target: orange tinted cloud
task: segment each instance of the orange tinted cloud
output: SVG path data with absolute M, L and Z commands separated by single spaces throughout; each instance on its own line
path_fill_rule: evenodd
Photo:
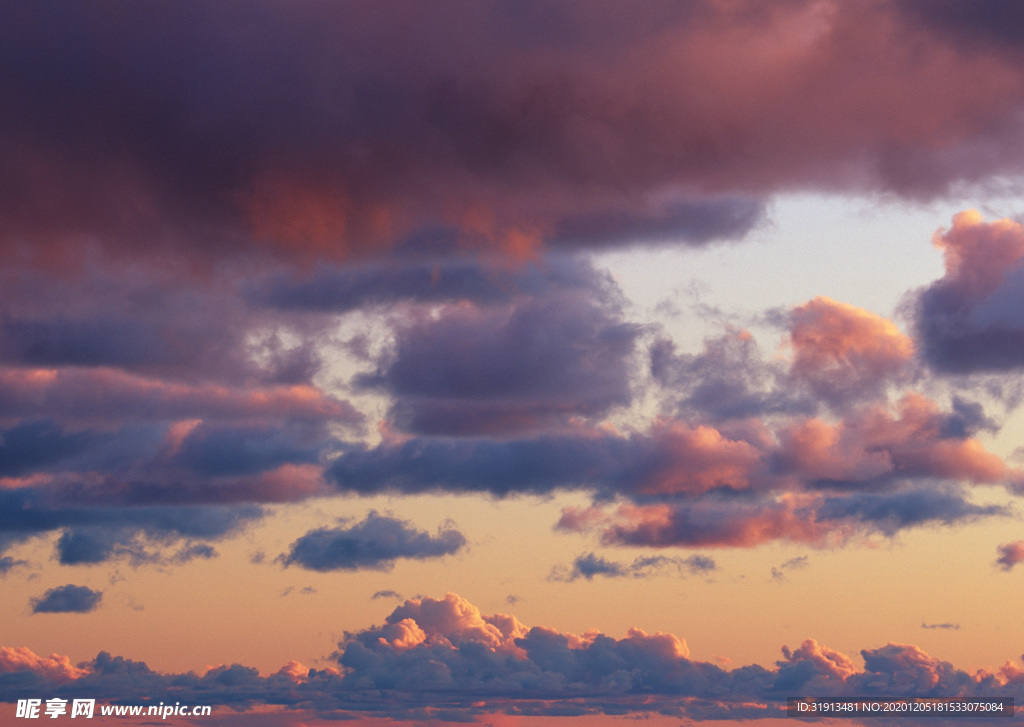
M 728 439 L 718 430 L 709 426 L 692 427 L 676 420 L 664 419 L 656 423 L 651 432 L 653 449 L 649 475 L 643 472 L 630 484 L 637 494 L 668 494 L 685 493 L 694 494 L 721 487 L 742 490 L 751 486 L 753 477 L 761 466 L 763 453 L 748 442 Z
M 864 482 L 893 476 L 912 477 L 931 476 L 985 483 L 1000 482 L 1007 473 L 1007 468 L 998 456 L 986 450 L 981 442 L 972 438 L 950 437 L 944 431 L 944 418 L 936 403 L 919 394 L 907 393 L 898 402 L 895 417 L 886 406 L 872 405 L 858 408 L 837 423 L 828 423 L 819 419 L 809 419 L 784 428 L 780 437 L 780 455 L 792 472 L 810 480 L 859 481 Z
M 846 524 L 817 522 L 813 514 L 813 499 L 785 496 L 769 502 L 731 503 L 720 501 L 700 501 L 676 505 L 620 505 L 601 531 L 601 542 L 607 545 L 623 545 L 665 547 L 679 545 L 715 547 L 751 547 L 776 540 L 822 545 L 843 540 L 854 530 Z M 568 527 L 569 523 L 560 521 L 560 527 Z
M 883 392 L 887 384 L 905 377 L 908 365 L 914 354 L 914 343 L 889 320 L 859 308 L 823 297 L 818 297 L 793 310 L 790 339 L 794 352 L 790 371 L 796 380 L 808 386 L 819 397 L 831 402 L 865 398 Z
M 29 671 L 40 675 L 57 684 L 64 684 L 87 674 L 89 670 L 73 666 L 68 656 L 52 654 L 48 657 L 40 657 L 26 647 L 0 647 L 0 673 L 24 672 Z

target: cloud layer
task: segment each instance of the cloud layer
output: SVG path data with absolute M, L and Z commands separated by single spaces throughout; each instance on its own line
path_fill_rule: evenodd
M 648 633 L 632 627 L 621 639 L 592 630 L 577 636 L 542 626 L 527 627 L 510 614 L 487 614 L 452 592 L 439 599 L 424 597 L 408 600 L 393 610 L 383 624 L 345 635 L 334 657 L 338 666 L 312 670 L 294 661 L 269 676 L 238 664 L 213 668 L 204 675 L 156 673 L 144 663 L 100 653 L 95 660 L 72 667 L 64 656 L 40 657 L 25 649 L 0 649 L 0 701 L 10 700 L 28 688 L 74 697 L 147 701 L 155 694 L 184 703 L 213 703 L 242 711 L 258 705 L 278 705 L 322 718 L 344 719 L 373 714 L 401 719 L 438 718 L 437 708 L 444 708 L 442 719 L 463 721 L 488 713 L 547 715 L 660 714 L 695 720 L 783 716 L 787 697 L 809 695 L 835 698 L 954 697 L 980 699 L 1011 696 L 1020 698 L 1022 668 L 1010 660 L 995 675 L 981 671 L 973 675 L 932 657 L 914 645 L 893 643 L 860 651 L 859 661 L 807 638 L 796 649 L 782 646 L 782 657 L 773 666 L 747 665 L 729 671 L 691 657 L 687 643 L 671 633 Z
M 613 279 L 587 256 L 591 251 L 740 240 L 766 218 L 770 196 L 792 190 L 881 191 L 916 200 L 1021 169 L 1019 116 L 1024 94 L 1019 52 L 1001 33 L 1020 19 L 992 8 L 968 12 L 901 1 L 848 4 L 797 1 L 766 8 L 757 3 L 651 3 L 640 14 L 611 3 L 519 7 L 492 1 L 442 14 L 424 4 L 403 5 L 404 35 L 396 42 L 393 5 L 262 3 L 230 8 L 187 2 L 153 16 L 128 6 L 0 10 L 0 84 L 7 112 L 0 124 L 0 251 L 0 481 L 13 510 L 0 522 L 0 547 L 51 534 L 65 566 L 121 559 L 137 565 L 213 556 L 216 542 L 265 515 L 269 504 L 339 493 L 473 492 L 499 496 L 579 490 L 595 497 L 608 543 L 752 545 L 780 538 L 822 544 L 929 523 L 953 523 L 1002 512 L 971 505 L 968 487 L 975 483 L 1016 485 L 1019 475 L 979 444 L 976 433 L 997 426 L 977 401 L 930 399 L 911 389 L 924 375 L 1016 371 L 1021 225 L 963 213 L 936 239 L 948 263 L 945 276 L 916 294 L 913 336 L 879 315 L 821 296 L 781 313 L 786 356 L 771 359 L 744 330 L 729 331 L 697 352 L 678 351 L 670 335 L 636 316 Z M 195 532 L 181 524 L 186 511 L 199 522 L 220 523 Z M 117 522 L 124 507 L 139 508 L 138 524 Z

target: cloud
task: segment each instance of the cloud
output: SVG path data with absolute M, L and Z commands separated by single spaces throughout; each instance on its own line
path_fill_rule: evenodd
M 584 578 L 589 581 L 598 576 L 613 578 L 631 577 L 642 578 L 674 572 L 678 575 L 685 573 L 702 574 L 717 570 L 716 562 L 708 556 L 694 555 L 688 557 L 648 556 L 638 557 L 629 565 L 599 557 L 592 552 L 582 554 L 574 559 L 571 569 L 559 565 L 552 569 L 549 580 L 571 582 Z
M 890 387 L 911 381 L 915 350 L 914 341 L 889 320 L 863 309 L 819 296 L 778 317 L 787 325 L 787 358 L 767 362 L 750 332 L 731 328 L 718 337 L 704 340 L 704 350 L 697 354 L 677 353 L 671 339 L 657 339 L 650 349 L 651 374 L 676 402 L 680 415 L 699 415 L 715 421 L 774 415 L 798 416 L 816 413 L 825 404 L 840 415 L 857 403 L 884 400 Z
M 922 623 L 920 628 L 932 630 L 938 629 L 941 630 L 960 630 L 960 623 L 947 623 L 936 623 L 934 624 Z
M 19 567 L 24 567 L 29 565 L 28 561 L 14 558 L 10 556 L 0 557 L 0 579 L 13 569 Z
M 1024 13 L 1018 4 L 1010 2 L 989 2 L 966 5 L 947 0 L 899 0 L 894 7 L 969 47 L 976 47 L 982 44 L 997 44 L 1005 47 L 1018 49 L 1013 40 L 1024 27 Z
M 1024 561 L 1024 541 L 1016 541 L 1000 545 L 996 548 L 999 556 L 995 562 L 1005 571 L 1009 571 L 1018 563 Z
M 128 502 L 118 503 L 106 493 L 91 503 L 82 493 L 54 492 L 41 487 L 0 490 L 0 546 L 6 547 L 32 537 L 60 530 L 61 535 L 56 544 L 57 560 L 67 565 L 96 563 L 123 556 L 135 564 L 209 556 L 208 544 L 195 541 L 220 539 L 234 534 L 247 524 L 263 515 L 263 509 L 250 505 L 220 506 L 139 505 Z M 186 547 L 166 557 L 161 551 L 184 541 Z
M 288 553 L 278 557 L 285 566 L 298 565 L 307 569 L 321 571 L 366 569 L 390 571 L 397 559 L 424 559 L 441 557 L 459 552 L 467 543 L 465 536 L 450 525 L 439 527 L 436 537 L 416 529 L 411 523 L 371 511 L 363 521 L 349 527 L 316 529 L 305 534 L 292 544 Z
M 789 559 L 777 567 L 773 566 L 771 570 L 771 578 L 779 583 L 787 581 L 786 573 L 793 570 L 802 570 L 808 566 L 808 556 L 800 556 Z
M 872 404 L 850 410 L 846 417 L 835 424 L 816 418 L 800 420 L 783 427 L 780 433 L 779 464 L 784 471 L 791 472 L 810 482 L 820 481 L 835 487 L 880 486 L 897 478 L 944 478 L 977 482 L 997 482 L 1012 474 L 998 456 L 986 450 L 977 439 L 952 436 L 963 430 L 964 416 L 958 412 L 951 417 L 942 413 L 936 404 L 921 394 L 905 393 L 897 403 L 895 416 L 890 407 Z
M 809 693 L 827 695 L 843 691 L 846 681 L 856 679 L 858 671 L 854 661 L 846 655 L 820 644 L 813 639 L 805 639 L 797 649 L 792 650 L 785 646 L 781 649 L 785 660 L 777 661 L 778 670 L 772 686 L 776 690 L 794 693 Z
M 782 385 L 785 372 L 783 366 L 764 361 L 753 335 L 744 330 L 730 330 L 719 337 L 705 340 L 703 352 L 696 354 L 676 353 L 675 344 L 668 338 L 658 339 L 650 348 L 650 368 L 655 380 L 665 388 L 681 415 L 694 414 L 715 421 L 739 419 L 774 414 L 811 414 L 817 409 L 817 403 L 795 391 L 789 391 Z
M 267 2 L 245 9 L 179 5 L 155 19 L 132 8 L 119 8 L 112 18 L 93 8 L 81 8 L 71 31 L 48 5 L 2 17 L 7 114 L 0 129 L 5 164 L 3 235 L 19 242 L 11 251 L 45 263 L 49 248 L 65 249 L 73 261 L 89 254 L 71 241 L 86 239 L 119 255 L 182 249 L 195 261 L 214 257 L 363 259 L 384 254 L 482 249 L 524 256 L 540 248 L 590 248 L 657 242 L 692 244 L 740 236 L 761 218 L 762 196 L 781 189 L 861 190 L 875 187 L 912 197 L 936 196 L 956 184 L 1021 169 L 1016 118 L 1024 92 L 1016 47 L 1004 42 L 985 12 L 930 11 L 906 2 L 886 2 L 855 10 L 797 1 L 771 8 L 701 2 L 681 8 L 659 2 L 635 14 L 612 3 L 523 12 L 497 1 L 462 9 L 454 26 L 423 6 L 408 8 L 410 43 L 394 44 L 393 5 L 322 8 Z
M 748 500 L 733 501 L 741 511 L 757 493 L 796 493 L 806 489 L 842 493 L 863 492 L 872 493 L 906 491 L 915 482 L 1011 483 L 1016 473 L 975 439 L 955 436 L 966 425 L 961 414 L 945 415 L 934 402 L 918 394 L 907 393 L 894 408 L 875 403 L 851 409 L 846 418 L 833 423 L 819 418 L 782 420 L 774 434 L 764 422 L 722 423 L 721 429 L 664 418 L 656 420 L 648 430 L 618 433 L 606 428 L 586 429 L 507 440 L 487 437 L 418 437 L 386 440 L 372 448 L 361 445 L 346 447 L 326 473 L 340 491 L 361 493 L 480 492 L 503 496 L 515 493 L 548 493 L 561 490 L 587 490 L 600 497 L 626 497 L 639 502 L 658 498 L 682 502 L 726 492 L 745 493 Z M 720 500 L 715 510 L 732 506 Z M 930 497 L 942 499 L 940 490 Z
M 125 419 L 138 421 L 204 419 L 258 419 L 264 417 L 289 418 L 298 421 L 335 421 L 349 424 L 361 421 L 361 416 L 346 402 L 340 401 L 309 385 L 255 387 L 251 388 L 214 385 L 191 386 L 138 376 L 114 369 L 82 369 L 72 368 L 50 369 L 0 368 L 0 400 L 4 404 L 3 415 L 55 419 L 79 423 L 107 419 Z
M 88 670 L 74 666 L 67 656 L 52 654 L 48 657 L 40 657 L 26 647 L 13 648 L 9 647 L 0 647 L 0 674 L 31 672 L 40 676 L 54 684 L 64 684 L 87 674 Z
M 745 440 L 731 440 L 709 426 L 692 428 L 680 422 L 664 421 L 655 423 L 648 432 L 621 435 L 602 429 L 507 440 L 478 437 L 426 437 L 384 442 L 372 448 L 358 445 L 348 447 L 326 470 L 340 491 L 362 493 L 395 492 L 410 493 L 436 491 L 489 493 L 501 496 L 517 493 L 547 493 L 562 489 L 586 489 L 602 492 L 701 492 L 721 487 L 745 490 L 758 464 L 759 451 Z
M 78 586 L 70 584 L 49 589 L 41 597 L 32 599 L 32 613 L 87 613 L 96 609 L 99 605 L 102 598 L 102 592 L 93 590 L 85 586 Z
M 799 383 L 806 386 L 814 397 L 836 405 L 852 400 L 877 398 L 889 383 L 906 379 L 914 353 L 914 343 L 890 321 L 867 311 L 823 297 L 819 297 L 793 309 L 790 339 L 794 352 L 789 374 Z
M 519 296 L 543 298 L 559 291 L 611 291 L 614 287 L 608 276 L 580 257 L 551 254 L 538 261 L 525 261 L 513 266 L 499 260 L 471 259 L 443 256 L 427 261 L 392 260 L 388 262 L 319 266 L 314 270 L 281 271 L 247 281 L 243 290 L 244 297 L 255 305 L 286 311 L 345 313 L 355 310 L 370 310 L 400 303 L 443 303 L 465 301 L 481 306 L 510 304 Z
M 74 668 L 65 656 L 38 657 L 28 649 L 0 649 L 0 700 L 11 701 L 26 689 L 53 690 L 65 698 L 134 699 L 144 703 L 155 693 L 183 703 L 227 704 L 242 714 L 260 705 L 279 705 L 316 719 L 353 719 L 370 715 L 417 721 L 431 718 L 431 709 L 443 708 L 446 721 L 464 721 L 488 714 L 571 715 L 664 715 L 693 720 L 782 716 L 787 697 L 796 694 L 835 698 L 948 697 L 980 699 L 1021 697 L 1021 668 L 1009 661 L 996 673 L 968 673 L 929 655 L 915 645 L 892 643 L 859 651 L 863 668 L 851 657 L 808 638 L 796 648 L 782 647 L 782 658 L 766 668 L 753 663 L 728 670 L 693 658 L 685 641 L 674 634 L 630 629 L 620 638 L 593 630 L 582 634 L 563 633 L 545 626 L 526 626 L 511 614 L 488 614 L 455 593 L 439 598 L 411 598 L 395 608 L 382 624 L 346 634 L 332 657 L 338 666 L 312 670 L 293 660 L 268 677 L 240 664 L 216 667 L 205 674 L 160 674 L 141 662 L 102 653 Z
M 830 496 L 786 494 L 773 498 L 735 500 L 719 497 L 709 497 L 687 502 L 645 505 L 621 504 L 611 513 L 599 507 L 589 509 L 565 508 L 556 528 L 572 532 L 598 531 L 602 544 L 638 547 L 700 546 L 707 547 L 751 547 L 778 540 L 824 547 L 842 544 L 855 535 L 879 534 L 890 538 L 902 529 L 940 523 L 951 525 L 982 518 L 1009 514 L 1006 507 L 970 504 L 956 488 L 938 489 L 921 488 L 883 494 L 855 493 Z
M 1024 298 L 1024 225 L 1007 219 L 986 223 L 977 211 L 965 211 L 954 216 L 952 227 L 935 234 L 934 242 L 944 253 L 945 275 L 921 291 L 916 299 L 916 327 L 926 361 L 938 372 L 956 374 L 1011 371 L 1024 365 L 1024 318 L 1021 314 L 1021 302 Z
M 543 297 L 523 297 L 510 306 L 480 308 L 466 304 L 448 307 L 435 316 L 423 316 L 397 328 L 395 346 L 375 374 L 358 377 L 359 386 L 380 388 L 392 396 L 390 419 L 404 431 L 433 434 L 502 433 L 537 430 L 563 423 L 572 417 L 597 417 L 631 401 L 631 357 L 641 327 L 624 321 L 613 291 L 602 301 L 595 295 L 563 290 Z

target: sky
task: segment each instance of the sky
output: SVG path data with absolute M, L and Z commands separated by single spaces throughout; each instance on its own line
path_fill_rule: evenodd
M 1012 0 L 710 0 L 622 2 L 43 2 L 0 6 L 0 725 L 19 724 L 18 700 L 93 699 L 102 705 L 210 704 L 210 717 L 171 716 L 167 724 L 557 727 L 745 723 L 780 726 L 788 697 L 1024 699 L 1024 523 L 1024 6 Z

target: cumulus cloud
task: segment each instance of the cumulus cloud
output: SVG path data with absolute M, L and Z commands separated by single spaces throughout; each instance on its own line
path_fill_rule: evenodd
M 1024 365 L 1024 305 L 1024 226 L 1007 218 L 986 224 L 979 212 L 967 211 L 954 215 L 952 227 L 936 234 L 934 242 L 944 253 L 945 275 L 918 293 L 916 304 L 916 327 L 925 357 L 934 370 L 945 373 L 998 372 L 1011 371 Z
M 630 715 L 663 714 L 694 720 L 783 716 L 787 697 L 797 694 L 825 697 L 1019 697 L 1022 670 L 1010 660 L 995 675 L 984 671 L 970 674 L 927 654 L 915 645 L 891 643 L 859 652 L 863 667 L 849 656 L 808 638 L 795 648 L 782 647 L 782 658 L 767 668 L 753 663 L 728 671 L 693 658 L 685 641 L 674 634 L 630 629 L 620 638 L 593 630 L 582 634 L 563 633 L 545 626 L 527 626 L 510 614 L 488 614 L 455 593 L 439 598 L 424 597 L 407 600 L 392 611 L 382 624 L 346 634 L 333 657 L 338 666 L 312 670 L 293 660 L 268 677 L 240 664 L 216 667 L 205 674 L 161 674 L 139 662 L 102 652 L 93 660 L 73 667 L 64 656 L 39 657 L 27 649 L 0 649 L 0 699 L 7 701 L 24 692 L 26 683 L 40 689 L 57 686 L 66 697 L 149 700 L 154 692 L 185 703 L 217 702 L 243 712 L 259 705 L 283 705 L 323 719 L 351 719 L 370 714 L 413 720 L 430 718 L 428 709 L 443 706 L 446 720 L 466 721 L 486 714 L 564 715 L 568 704 L 573 715 L 604 714 Z
M 0 674 L 19 673 L 29 672 L 42 677 L 54 684 L 63 684 L 88 674 L 87 669 L 74 666 L 67 656 L 52 654 L 47 657 L 40 657 L 26 647 L 13 648 L 9 647 L 0 647 Z
M 459 552 L 467 543 L 465 536 L 450 524 L 442 525 L 435 536 L 417 529 L 409 522 L 371 511 L 363 521 L 349 527 L 321 528 L 308 532 L 293 543 L 287 553 L 278 558 L 285 566 L 298 565 L 307 569 L 321 571 L 371 569 L 389 571 L 398 559 L 424 559 L 441 557 Z
M 814 397 L 836 405 L 847 401 L 875 398 L 884 393 L 887 384 L 907 377 L 909 365 L 914 354 L 914 343 L 889 320 L 864 310 L 823 297 L 819 297 L 793 310 L 790 337 L 794 352 L 789 374 L 798 382 L 808 387 Z
M 47 590 L 42 596 L 32 600 L 32 613 L 87 613 L 96 609 L 99 605 L 103 594 L 87 587 L 69 584 Z

